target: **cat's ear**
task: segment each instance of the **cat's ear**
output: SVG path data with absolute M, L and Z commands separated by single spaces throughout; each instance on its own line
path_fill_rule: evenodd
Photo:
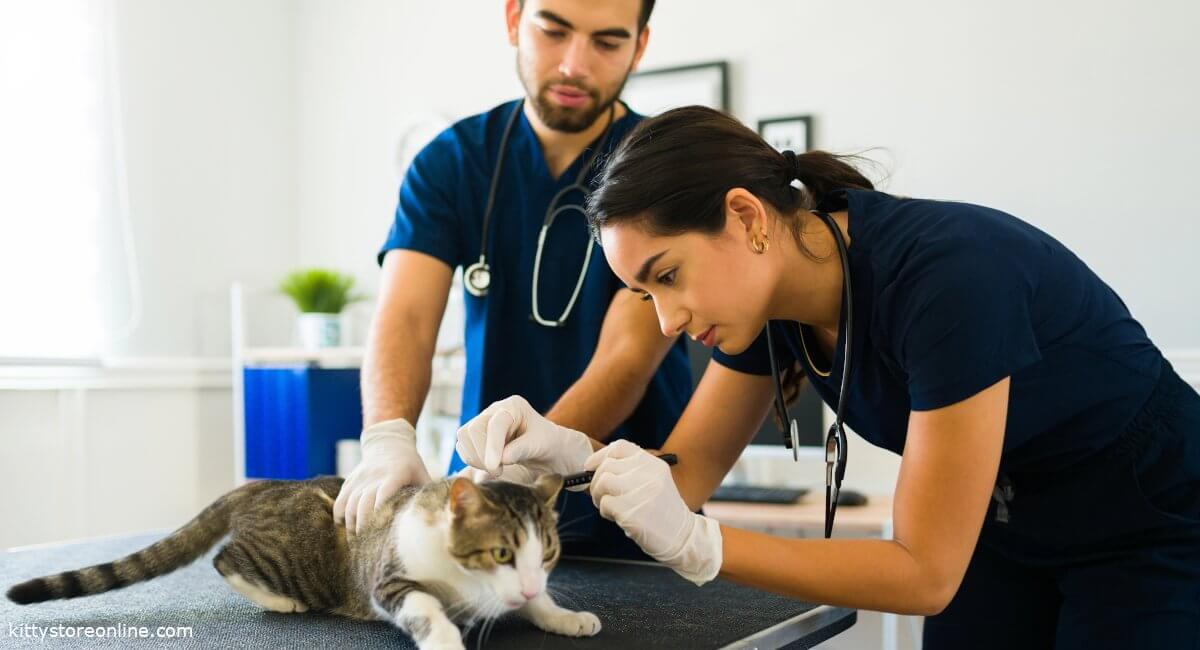
M 476 484 L 468 478 L 458 477 L 451 482 L 449 501 L 451 511 L 456 517 L 477 510 L 483 502 L 483 496 Z
M 536 495 L 544 501 L 549 507 L 553 507 L 556 499 L 563 485 L 563 479 L 560 474 L 544 474 L 538 477 L 533 485 L 533 489 Z

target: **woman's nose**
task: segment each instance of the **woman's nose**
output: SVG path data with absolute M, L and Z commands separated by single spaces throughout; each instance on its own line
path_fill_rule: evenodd
M 656 299 L 655 305 L 662 333 L 668 338 L 675 337 L 684 330 L 688 321 L 686 314 L 683 310 L 669 310 L 665 305 L 661 305 Z

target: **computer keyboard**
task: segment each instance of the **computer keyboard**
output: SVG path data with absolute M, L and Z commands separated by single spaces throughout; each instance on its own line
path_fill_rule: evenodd
M 710 501 L 728 501 L 777 504 L 791 504 L 797 501 L 809 491 L 807 488 L 773 487 L 750 485 L 719 485 L 710 498 Z

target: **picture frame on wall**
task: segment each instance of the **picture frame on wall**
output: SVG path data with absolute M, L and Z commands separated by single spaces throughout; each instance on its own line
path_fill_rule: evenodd
M 724 60 L 687 65 L 646 70 L 630 75 L 621 94 L 621 99 L 635 112 L 648 116 L 653 116 L 673 108 L 690 105 L 701 105 L 728 112 L 730 102 L 730 91 L 728 77 L 728 63 Z
M 764 140 L 778 151 L 791 150 L 795 152 L 809 151 L 813 148 L 812 135 L 812 116 L 808 115 L 792 116 L 758 120 L 757 131 Z

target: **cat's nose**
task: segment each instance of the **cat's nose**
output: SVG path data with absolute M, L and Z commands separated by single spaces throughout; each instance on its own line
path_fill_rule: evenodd
M 534 589 L 523 588 L 521 592 L 522 596 L 528 600 L 533 598 L 538 595 L 540 590 Z

